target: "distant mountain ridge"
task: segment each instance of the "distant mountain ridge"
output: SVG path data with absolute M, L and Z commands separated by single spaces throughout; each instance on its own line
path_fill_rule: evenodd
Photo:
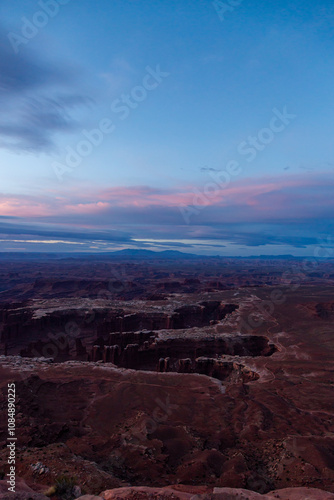
M 185 253 L 175 250 L 155 251 L 143 249 L 123 249 L 125 250 L 116 251 L 107 255 L 111 257 L 115 254 L 115 256 L 134 258 L 165 259 L 191 259 L 195 258 L 197 259 L 202 257 L 206 258 L 209 256 L 202 256 L 194 254 Z
M 0 260 L 58 260 L 94 259 L 99 260 L 103 259 L 118 260 L 122 259 L 139 260 L 177 260 L 184 259 L 188 260 L 195 259 L 207 259 L 216 258 L 218 257 L 196 255 L 194 254 L 180 252 L 175 250 L 155 251 L 143 249 L 125 249 L 119 251 L 95 253 L 80 253 L 76 252 L 66 253 L 61 252 L 57 253 L 46 253 L 24 252 L 0 252 Z
M 196 254 L 182 252 L 177 250 L 172 250 L 156 251 L 144 249 L 133 249 L 132 248 L 108 252 L 93 253 L 77 252 L 56 252 L 52 253 L 40 252 L 0 252 L 0 260 L 12 261 L 39 260 L 43 261 L 50 260 L 102 260 L 106 259 L 111 260 L 122 260 L 126 259 L 131 260 L 198 260 L 224 259 L 245 260 L 304 260 L 312 259 L 311 255 L 305 257 L 289 255 L 263 255 L 241 256 L 200 255 Z M 318 260 L 326 260 L 325 258 L 318 258 Z M 331 260 L 334 258 L 328 258 L 327 260 Z

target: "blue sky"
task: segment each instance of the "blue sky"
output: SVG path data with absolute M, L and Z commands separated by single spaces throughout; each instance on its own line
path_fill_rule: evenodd
M 332 2 L 243 0 L 223 13 L 224 7 L 213 2 L 123 0 L 105 1 L 43 0 L 39 1 L 5 0 L 0 5 L 0 97 L 2 112 L 0 119 L 0 251 L 107 251 L 130 247 L 160 249 L 175 248 L 194 253 L 231 255 L 279 254 L 312 255 L 322 239 L 331 235 L 333 224 L 333 173 L 334 169 L 333 114 L 333 41 L 334 7 Z

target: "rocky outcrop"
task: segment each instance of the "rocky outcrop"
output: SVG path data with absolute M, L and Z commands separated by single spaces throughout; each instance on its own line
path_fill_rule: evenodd
M 203 356 L 210 357 L 215 357 L 223 355 L 252 357 L 261 356 L 270 356 L 276 352 L 277 348 L 271 343 L 267 337 L 256 335 L 246 335 L 233 334 L 223 336 L 199 338 L 195 340 L 190 337 L 186 336 L 182 338 L 171 338 L 167 340 L 157 340 L 151 348 L 157 351 L 160 357 L 169 357 L 172 359 L 180 359 L 189 357 L 192 359 Z
M 215 488 L 211 491 L 203 492 L 203 490 L 209 488 L 193 488 L 177 485 L 163 488 L 134 487 L 122 488 L 114 490 L 104 491 L 100 498 L 106 500 L 165 500 L 278 500 L 330 500 L 334 499 L 334 494 L 321 490 L 310 488 L 291 488 L 273 491 L 263 495 L 244 489 L 222 488 Z
M 290 488 L 272 491 L 265 494 L 257 493 L 249 490 L 234 488 L 212 488 L 205 486 L 190 486 L 177 484 L 175 485 L 158 488 L 142 486 L 136 487 L 125 487 L 106 490 L 97 495 L 93 495 L 87 494 L 77 497 L 77 500 L 278 500 L 330 500 L 334 499 L 334 494 L 323 490 L 311 488 Z M 0 500 L 48 500 L 48 497 L 31 489 L 25 482 L 19 479 L 16 484 L 16 492 L 12 493 L 8 492 L 6 480 L 0 481 Z
M 257 379 L 258 375 L 253 371 L 238 363 L 223 360 L 218 358 L 225 355 L 251 357 L 272 355 L 276 351 L 276 347 L 270 343 L 266 337 L 233 335 L 221 337 L 210 337 L 194 340 L 188 337 L 179 339 L 174 337 L 165 341 L 160 340 L 150 332 L 117 333 L 110 333 L 109 338 L 109 345 L 103 345 L 103 338 L 98 339 L 99 344 L 93 346 L 89 359 L 94 362 L 102 360 L 106 363 L 110 362 L 118 366 L 130 369 L 157 371 L 161 373 L 167 372 L 188 373 L 197 373 L 207 375 L 222 380 L 228 380 L 246 383 Z
M 194 371 L 195 373 L 204 374 L 222 381 L 227 381 L 235 383 L 247 383 L 259 379 L 259 375 L 242 364 L 233 362 L 224 362 L 224 361 L 215 359 L 202 357 L 195 360 L 195 366 Z
M 178 373 L 191 373 L 192 371 L 192 362 L 190 358 L 185 358 L 187 359 L 179 359 L 177 363 L 177 369 Z

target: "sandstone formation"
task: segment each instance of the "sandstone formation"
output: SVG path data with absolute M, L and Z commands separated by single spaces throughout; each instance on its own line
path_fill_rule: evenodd
M 76 478 L 83 494 L 132 495 L 127 498 L 178 498 L 182 495 L 235 498 L 300 498 L 332 498 L 325 490 L 334 493 L 334 412 L 333 389 L 334 357 L 333 326 L 333 264 L 320 262 L 316 274 L 304 271 L 301 264 L 291 263 L 303 277 L 286 279 L 286 265 L 275 261 L 227 261 L 162 264 L 72 262 L 0 265 L 0 339 L 0 408 L 2 422 L 6 421 L 6 389 L 9 382 L 16 382 L 17 406 L 17 476 L 39 496 L 62 475 Z M 5 472 L 7 466 L 6 429 L 2 426 L 0 458 Z M 41 475 L 32 465 L 41 462 L 44 466 Z M 32 492 L 20 491 L 21 496 Z
M 317 500 L 329 500 L 334 499 L 334 494 L 320 490 L 308 488 L 293 488 L 278 490 L 262 495 L 248 490 L 225 488 L 216 488 L 211 492 L 202 493 L 204 488 L 181 488 L 177 486 L 172 486 L 158 489 L 154 488 L 141 487 L 133 488 L 125 488 L 107 491 L 101 494 L 101 500 L 120 500 L 124 499 L 133 500 L 225 500 Z

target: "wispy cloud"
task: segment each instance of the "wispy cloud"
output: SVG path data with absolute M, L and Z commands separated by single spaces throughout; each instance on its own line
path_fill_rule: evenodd
M 279 177 L 257 178 L 239 180 L 225 188 L 217 189 L 214 196 L 206 198 L 205 208 L 198 217 L 202 222 L 206 220 L 205 211 L 226 215 L 226 222 L 240 222 L 273 220 L 278 219 L 315 218 L 322 216 L 332 217 L 334 201 L 331 195 L 334 187 L 334 181 L 330 176 L 318 174 L 313 176 L 293 175 L 287 176 L 286 174 Z M 142 211 L 156 213 L 156 209 L 172 209 L 175 213 L 175 217 L 180 218 L 178 208 L 182 205 L 193 205 L 200 192 L 199 186 L 188 186 L 166 189 L 143 186 L 120 186 L 102 189 L 85 189 L 70 188 L 65 192 L 46 191 L 43 195 L 10 195 L 0 194 L 0 213 L 6 216 L 22 216 L 37 217 L 81 215 L 112 213 L 114 211 L 128 214 Z
M 58 239 L 65 239 L 90 240 L 88 241 L 98 240 L 112 242 L 130 242 L 131 238 L 129 234 L 123 231 L 111 230 L 95 230 L 91 228 L 80 227 L 79 225 L 67 227 L 65 225 L 57 224 L 49 224 L 26 222 L 23 218 L 19 219 L 15 223 L 11 220 L 5 221 L 4 217 L 2 222 L 0 220 L 0 234 L 11 240 L 13 235 L 30 236 L 24 240 L 36 240 L 36 237 L 43 238 L 47 238 L 51 240 Z
M 179 210 L 181 203 L 193 203 L 193 188 L 188 186 L 175 189 L 158 189 L 146 186 L 120 187 L 80 190 L 76 187 L 63 193 L 46 193 L 42 196 L 20 196 L 0 195 L 0 211 L 3 216 L 0 220 L 0 232 L 8 237 L 27 235 L 36 241 L 36 236 L 42 238 L 110 242 L 132 245 L 141 240 L 155 240 L 159 246 L 184 245 L 199 246 L 208 244 L 222 246 L 229 243 L 252 247 L 267 245 L 290 245 L 296 248 L 303 248 L 317 243 L 318 237 L 332 227 L 334 202 L 332 196 L 334 181 L 325 175 L 309 176 L 285 175 L 276 178 L 240 180 L 223 190 L 192 220 L 191 224 L 185 226 Z
M 54 148 L 56 135 L 61 132 L 69 133 L 74 131 L 80 126 L 74 116 L 77 109 L 89 106 L 92 102 L 80 92 L 76 74 L 78 70 L 67 65 L 45 60 L 35 53 L 25 51 L 15 54 L 8 42 L 4 28 L 0 26 L 0 103 L 1 107 L 0 128 L 0 148 L 16 151 L 48 151 Z

